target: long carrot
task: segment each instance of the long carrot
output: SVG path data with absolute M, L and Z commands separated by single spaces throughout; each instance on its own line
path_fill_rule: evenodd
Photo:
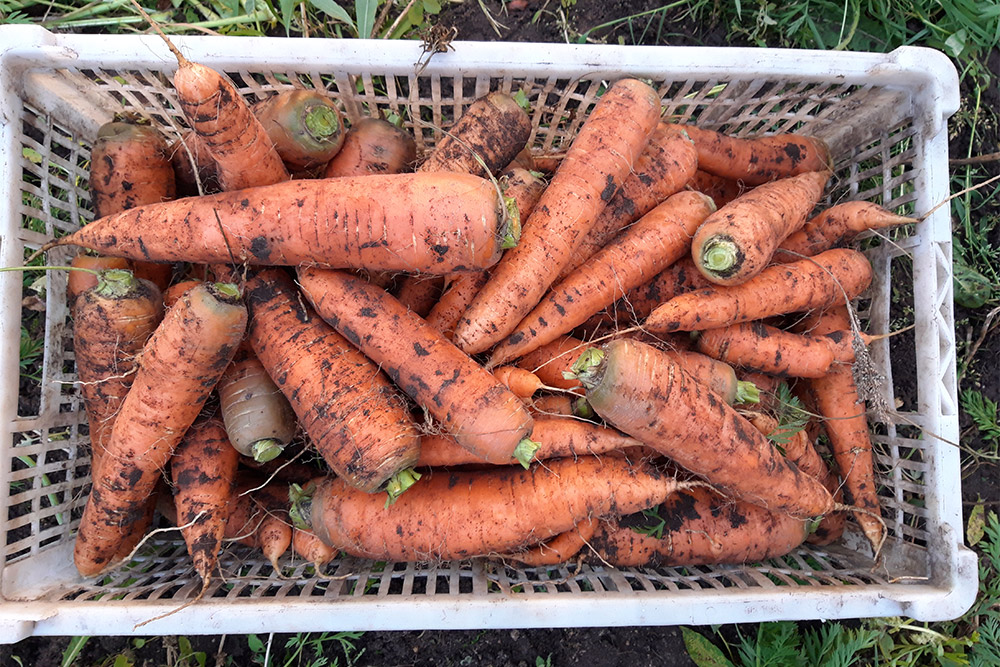
M 824 515 L 833 509 L 833 499 L 821 484 L 785 461 L 773 446 L 741 416 L 653 347 L 627 338 L 607 343 L 601 350 L 584 355 L 578 365 L 578 376 L 586 388 L 588 402 L 608 423 L 659 451 L 690 471 L 703 476 L 728 494 L 774 511 L 804 518 Z
M 644 216 L 669 197 L 679 191 L 695 174 L 697 163 L 697 154 L 693 144 L 682 127 L 661 121 L 651 135 L 646 147 L 637 159 L 631 172 L 597 219 L 590 231 L 574 252 L 571 259 L 560 273 L 556 281 L 561 281 L 585 263 L 631 223 Z
M 691 236 L 715 209 L 711 199 L 700 193 L 685 191 L 673 195 L 640 219 L 578 269 L 552 288 L 542 300 L 492 352 L 490 364 L 496 365 L 518 357 L 567 333 L 632 289 L 652 279 L 668 266 L 688 252 Z
M 259 272 L 247 282 L 247 301 L 252 315 L 248 338 L 255 353 L 290 403 L 311 443 L 335 472 L 349 483 L 367 492 L 376 492 L 413 464 L 419 453 L 419 435 L 407 411 L 405 399 L 378 368 L 319 317 L 305 302 L 289 276 L 280 270 L 271 269 Z
M 756 185 L 810 171 L 825 171 L 830 169 L 830 158 L 827 146 L 820 140 L 813 137 L 793 134 L 783 134 L 744 139 L 729 136 L 714 131 L 686 125 L 687 130 L 697 149 L 699 169 L 730 179 Z
M 656 92 L 646 84 L 633 79 L 622 79 L 606 91 L 584 124 L 532 215 L 526 222 L 519 244 L 506 254 L 457 326 L 453 339 L 459 347 L 468 353 L 482 352 L 512 332 L 520 320 L 535 306 L 570 259 L 572 254 L 631 169 L 659 118 L 660 100 Z
M 821 377 L 829 371 L 835 360 L 833 340 L 822 336 L 808 336 L 781 330 L 757 321 L 700 331 L 696 344 L 699 352 L 728 363 L 764 373 L 785 377 Z
M 678 483 L 646 465 L 632 465 L 623 459 L 584 457 L 577 459 L 560 459 L 526 470 L 514 466 L 470 473 L 429 474 L 387 509 L 371 496 L 354 491 L 335 478 L 320 483 L 310 502 L 303 503 L 299 512 L 324 542 L 355 556 L 394 561 L 425 561 L 461 559 L 483 555 L 511 553 L 568 531 L 584 519 L 640 510 L 659 503 L 678 487 Z
M 260 188 L 144 206 L 101 219 L 44 246 L 44 250 L 63 245 L 78 245 L 134 259 L 210 263 L 244 262 L 260 265 L 296 265 L 304 263 L 338 267 L 445 273 L 486 268 L 499 259 L 502 207 L 492 183 L 472 176 L 429 173 L 318 180 L 298 180 Z M 379 193 L 376 198 L 364 193 Z
M 692 488 L 673 494 L 660 506 L 644 513 L 602 521 L 589 543 L 594 552 L 590 561 L 622 567 L 636 567 L 691 566 L 722 563 L 739 564 L 759 561 L 786 554 L 802 544 L 808 533 L 808 522 L 745 502 L 736 501 L 707 488 Z
M 812 256 L 829 249 L 843 244 L 864 231 L 885 229 L 918 221 L 914 218 L 898 215 L 873 203 L 865 201 L 852 201 L 832 206 L 806 222 L 801 228 L 786 238 L 775 252 L 775 260 L 780 261 L 793 261 L 801 256 Z
M 864 254 L 850 249 L 833 249 L 811 258 L 769 267 L 754 278 L 740 285 L 726 287 L 720 286 L 682 294 L 656 308 L 647 318 L 643 325 L 644 329 L 656 335 L 680 330 L 689 331 L 717 328 L 737 323 L 761 319 L 775 315 L 819 309 L 857 297 L 871 284 L 872 268 Z
M 135 377 L 139 354 L 163 316 L 163 302 L 159 291 L 152 283 L 135 279 L 128 271 L 115 269 L 102 272 L 96 285 L 80 294 L 73 306 L 73 330 L 76 367 L 88 420 L 92 454 L 92 471 L 99 469 L 118 414 Z
M 132 387 L 123 403 L 108 443 L 105 459 L 94 480 L 90 499 L 84 511 L 76 541 L 74 558 L 78 571 L 84 576 L 93 576 L 112 566 L 122 538 L 138 518 L 137 511 L 149 496 L 181 437 L 195 419 L 242 339 L 247 320 L 246 310 L 237 300 L 237 293 L 231 285 L 205 285 L 190 291 L 169 311 L 144 348 L 140 367 Z
M 745 282 L 756 275 L 770 263 L 775 250 L 784 239 L 802 226 L 821 196 L 830 172 L 807 172 L 800 175 L 764 184 L 724 206 L 707 218 L 692 239 L 691 254 L 698 268 L 708 280 L 721 285 L 735 285 Z
M 207 586 L 216 565 L 236 485 L 236 477 L 239 455 L 230 442 L 220 421 L 210 420 L 192 426 L 177 447 L 171 461 L 171 469 L 176 517 L 196 571 L 203 580 L 203 588 Z
M 740 196 L 750 189 L 744 183 L 715 175 L 698 169 L 687 184 L 688 188 L 710 196 L 718 207 L 722 207 Z
M 303 292 L 321 316 L 384 370 L 402 390 L 434 417 L 460 443 L 489 462 L 508 463 L 518 447 L 529 446 L 533 420 L 521 400 L 504 385 L 441 335 L 385 292 L 348 273 L 310 268 L 300 268 L 298 275 Z

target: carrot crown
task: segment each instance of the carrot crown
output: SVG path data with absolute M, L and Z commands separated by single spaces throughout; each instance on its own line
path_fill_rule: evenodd
M 421 478 L 421 474 L 410 468 L 408 468 L 398 472 L 391 477 L 387 483 L 385 489 L 387 496 L 385 507 L 388 507 L 396 501 L 400 495 Z
M 304 119 L 304 124 L 310 135 L 318 141 L 322 141 L 338 134 L 341 129 L 339 118 L 336 112 L 332 109 L 325 105 L 316 105 L 311 107 L 305 112 Z
M 237 285 L 230 283 L 210 283 L 208 286 L 210 293 L 221 301 L 232 303 L 238 302 L 241 297 L 241 292 Z
M 700 253 L 700 262 L 703 268 L 713 274 L 724 278 L 736 272 L 742 264 L 744 258 L 742 252 L 732 238 L 726 235 L 721 235 L 711 238 L 705 242 Z
M 563 372 L 566 379 L 578 379 L 587 390 L 592 389 L 599 384 L 603 371 L 603 363 L 606 355 L 603 350 L 596 348 L 588 348 L 574 363 L 569 372 Z
M 94 293 L 103 298 L 116 299 L 125 297 L 135 288 L 136 280 L 132 272 L 126 269 L 107 269 L 99 272 L 97 285 L 94 288 Z
M 310 482 L 304 487 L 292 482 L 289 488 L 289 498 L 290 504 L 288 513 L 294 527 L 304 530 L 312 530 L 311 523 L 311 512 L 312 498 L 316 488 L 315 483 Z

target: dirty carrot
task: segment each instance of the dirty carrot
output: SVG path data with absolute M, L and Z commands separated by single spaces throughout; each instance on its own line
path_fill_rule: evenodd
M 717 132 L 688 125 L 684 125 L 698 152 L 698 168 L 710 173 L 750 185 L 757 185 L 811 171 L 826 171 L 830 169 L 830 159 L 828 147 L 820 140 L 813 137 L 793 134 L 783 134 L 746 139 L 733 137 Z
M 346 272 L 299 267 L 298 278 L 304 294 L 321 316 L 384 370 L 400 388 L 440 423 L 441 427 L 461 444 L 489 462 L 508 463 L 514 453 L 534 444 L 528 439 L 534 422 L 522 401 L 496 378 L 387 293 Z
M 323 178 L 329 178 L 401 173 L 411 171 L 416 158 L 416 145 L 412 135 L 383 119 L 365 118 L 352 126 L 345 136 L 345 140 L 339 152 L 328 162 L 323 172 Z
M 293 89 L 281 91 L 251 106 L 254 115 L 260 122 L 281 159 L 289 170 L 296 171 L 310 170 L 327 164 L 340 150 L 344 142 L 346 132 L 340 112 L 333 100 L 322 92 L 311 89 Z
M 97 218 L 146 204 L 171 200 L 176 197 L 175 177 L 168 155 L 168 146 L 163 135 L 146 121 L 128 117 L 122 117 L 100 127 L 91 151 L 90 184 L 93 212 Z
M 793 261 L 801 256 L 809 257 L 834 247 L 842 245 L 864 231 L 884 229 L 918 221 L 914 218 L 898 215 L 873 203 L 865 201 L 852 201 L 832 206 L 811 219 L 782 242 L 775 254 L 775 261 Z
M 519 322 L 535 306 L 570 259 L 574 251 L 631 170 L 659 119 L 661 99 L 650 86 L 634 79 L 621 79 L 606 91 L 586 120 L 533 213 L 525 222 L 519 245 L 507 252 L 456 327 L 453 341 L 467 353 L 483 352 L 512 332 Z
M 699 332 L 696 344 L 697 349 L 704 354 L 728 363 L 775 376 L 816 378 L 827 374 L 835 360 L 833 340 L 825 337 L 803 335 L 782 330 L 759 321 L 754 321 Z

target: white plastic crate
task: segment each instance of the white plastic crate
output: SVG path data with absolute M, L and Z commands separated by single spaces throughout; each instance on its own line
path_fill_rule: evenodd
M 19 393 L 18 346 L 23 278 L 10 272 L 0 275 L 0 623 L 0 641 L 13 642 L 27 636 L 657 625 L 904 615 L 923 620 L 953 619 L 970 607 L 977 589 L 976 557 L 962 543 L 955 358 L 951 289 L 951 228 L 947 208 L 869 251 L 877 276 L 859 310 L 874 334 L 915 322 L 913 333 L 873 344 L 873 355 L 887 377 L 885 399 L 896 410 L 886 422 L 873 422 L 882 506 L 890 537 L 878 565 L 852 523 L 845 540 L 827 548 L 804 547 L 785 557 L 754 565 L 620 570 L 597 566 L 516 569 L 485 560 L 431 564 L 387 564 L 342 557 L 327 569 L 333 580 L 309 577 L 309 567 L 290 559 L 280 575 L 245 550 L 233 549 L 222 556 L 222 572 L 202 601 L 137 630 L 134 625 L 171 611 L 198 593 L 200 585 L 176 533 L 156 536 L 129 566 L 96 582 L 79 578 L 71 562 L 74 533 L 89 489 L 89 449 L 73 366 L 63 273 L 49 273 L 45 301 L 45 346 L 40 385 Z M 946 118 L 958 108 L 957 75 L 946 57 L 929 49 L 903 48 L 887 55 L 753 49 L 587 46 L 455 42 L 450 52 L 435 55 L 419 74 L 420 44 L 400 41 L 179 37 L 174 40 L 189 58 L 227 72 L 248 97 L 292 86 L 326 88 L 353 121 L 378 109 L 402 115 L 424 151 L 469 102 L 491 90 L 526 90 L 534 104 L 532 146 L 541 152 L 563 148 L 574 133 L 603 83 L 627 75 L 648 78 L 660 90 L 667 116 L 743 136 L 797 130 L 823 137 L 832 147 L 838 170 L 829 199 L 868 199 L 905 214 L 922 215 L 948 195 Z M 169 81 L 176 63 L 159 37 L 56 35 L 33 26 L 0 27 L 0 234 L 2 265 L 19 266 L 26 250 L 90 220 L 87 158 L 97 128 L 117 110 L 139 111 L 171 135 L 183 125 Z M 75 250 L 59 248 L 48 256 L 51 264 L 68 259 Z

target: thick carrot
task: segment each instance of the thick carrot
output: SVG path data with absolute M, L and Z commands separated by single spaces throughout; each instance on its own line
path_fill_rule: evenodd
M 114 269 L 130 270 L 131 264 L 126 258 L 98 255 L 91 255 L 81 251 L 71 262 L 73 268 L 88 269 L 88 271 L 69 271 L 67 279 L 67 298 L 71 308 L 80 294 L 96 286 L 98 281 L 98 276 L 90 272 Z
M 809 257 L 834 247 L 842 245 L 864 231 L 886 229 L 904 224 L 917 222 L 916 219 L 895 214 L 873 203 L 865 201 L 852 201 L 832 206 L 811 219 L 782 242 L 775 254 L 776 261 L 793 261 L 801 256 Z
M 313 89 L 294 89 L 279 92 L 253 105 L 252 112 L 261 123 L 281 159 L 289 170 L 296 171 L 310 170 L 327 164 L 341 150 L 346 132 L 339 109 L 327 95 Z
M 103 125 L 99 128 L 97 138 L 91 149 L 90 186 L 92 201 L 92 209 L 97 218 L 145 204 L 173 200 L 176 195 L 174 174 L 169 158 L 166 140 L 160 132 L 145 121 L 123 118 Z
M 560 459 L 526 470 L 516 467 L 502 467 L 494 470 L 427 475 L 388 508 L 373 497 L 355 491 L 336 478 L 320 483 L 310 503 L 303 504 L 299 511 L 325 543 L 355 556 L 394 561 L 454 560 L 493 554 L 512 553 L 570 530 L 584 519 L 640 510 L 659 503 L 677 488 L 678 483 L 647 465 L 632 465 L 620 458 L 582 457 L 578 459 Z
M 720 286 L 682 294 L 656 308 L 648 317 L 642 327 L 655 335 L 681 330 L 690 331 L 717 328 L 737 323 L 761 319 L 775 315 L 819 309 L 857 297 L 871 284 L 872 268 L 864 254 L 850 249 L 833 249 L 810 258 L 790 263 L 768 267 L 756 277 L 740 285 L 726 287 Z
M 813 137 L 791 134 L 783 134 L 745 139 L 732 137 L 713 131 L 688 125 L 685 126 L 698 151 L 698 168 L 707 172 L 751 185 L 757 185 L 810 171 L 826 171 L 830 169 L 829 150 L 822 141 Z
M 530 118 L 511 96 L 500 92 L 492 92 L 474 101 L 442 138 L 428 157 L 419 167 L 419 171 L 446 171 L 472 174 L 483 177 L 497 172 L 508 164 L 525 148 L 532 126 Z
M 600 523 L 597 519 L 587 518 L 578 523 L 574 528 L 547 541 L 526 550 L 502 556 L 499 558 L 514 560 L 525 566 L 532 567 L 561 564 L 568 561 L 572 558 L 589 542 L 596 532 Z
M 533 420 L 521 400 L 499 381 L 441 335 L 438 331 L 410 312 L 389 294 L 348 273 L 302 267 L 297 275 L 304 294 L 320 315 L 386 372 L 401 389 L 441 423 L 442 428 L 464 446 L 490 462 L 507 463 L 521 443 L 531 434 Z
M 234 448 L 240 453 L 261 463 L 274 459 L 294 437 L 296 430 L 295 414 L 288 401 L 251 350 L 241 349 L 221 378 L 217 387 L 225 430 Z
M 699 352 L 728 363 L 775 376 L 816 378 L 827 374 L 835 360 L 835 344 L 827 337 L 802 335 L 786 331 L 767 325 L 760 321 L 753 321 L 700 332 L 696 344 Z
M 877 554 L 885 538 L 885 526 L 879 520 L 880 510 L 874 468 L 874 459 L 864 404 L 859 397 L 851 368 L 845 365 L 835 367 L 823 377 L 809 380 L 818 411 L 824 418 L 823 426 L 830 441 L 830 447 L 844 483 L 849 502 L 862 511 L 855 512 L 854 516 Z M 850 321 L 845 307 L 838 306 L 815 316 L 802 323 L 816 336 L 850 327 Z
M 172 77 L 180 106 L 191 127 L 204 143 L 216 164 L 222 190 L 230 191 L 278 183 L 289 179 L 289 174 L 262 124 L 254 116 L 249 106 L 229 80 L 211 68 L 187 60 L 176 50 L 172 49 L 180 65 Z
M 774 447 L 741 416 L 654 347 L 628 339 L 617 339 L 586 354 L 578 366 L 578 376 L 587 389 L 587 399 L 596 412 L 610 424 L 669 457 L 692 472 L 703 476 L 728 494 L 769 509 L 802 518 L 820 516 L 833 510 L 833 499 L 823 486 L 784 460 Z
M 141 364 L 116 420 L 103 462 L 93 483 L 90 499 L 84 511 L 76 541 L 74 558 L 78 571 L 84 576 L 93 576 L 115 565 L 114 558 L 123 537 L 137 519 L 137 510 L 148 498 L 181 437 L 195 419 L 242 339 L 247 320 L 246 310 L 238 301 L 237 293 L 231 285 L 204 285 L 189 292 L 169 310 L 143 350 Z
M 661 121 L 649 138 L 649 142 L 636 161 L 632 171 L 598 217 L 590 231 L 575 250 L 571 259 L 560 273 L 556 281 L 561 281 L 585 263 L 630 224 L 647 214 L 669 197 L 683 188 L 696 171 L 697 155 L 693 144 L 682 127 Z
M 783 179 L 762 185 L 724 206 L 707 218 L 692 239 L 691 254 L 698 268 L 708 280 L 721 285 L 734 285 L 742 283 L 757 275 L 770 263 L 776 249 L 785 238 L 802 226 L 821 196 L 830 172 L 807 172 L 798 176 Z
M 409 133 L 382 119 L 365 118 L 352 126 L 345 136 L 345 140 L 340 150 L 328 163 L 323 173 L 324 178 L 394 174 L 412 170 L 412 166 L 416 159 L 416 143 Z
M 215 419 L 192 425 L 177 447 L 171 460 L 171 471 L 176 517 L 196 571 L 203 579 L 203 587 L 207 585 L 215 568 L 236 486 L 236 474 L 239 456 L 230 443 L 222 424 Z
M 475 297 L 489 279 L 489 271 L 458 274 L 450 276 L 444 293 L 426 316 L 426 321 L 450 338 L 457 323 Z M 515 168 L 504 173 L 499 179 L 504 191 L 504 197 L 513 200 L 518 213 L 518 222 L 526 220 L 533 210 L 546 186 L 545 182 L 532 173 L 520 168 Z
M 163 303 L 159 290 L 149 282 L 135 279 L 128 271 L 113 269 L 101 273 L 95 286 L 81 293 L 74 303 L 73 312 L 74 351 L 76 367 L 88 420 L 92 454 L 92 471 L 99 469 L 118 414 L 135 377 L 139 354 L 163 317 Z
M 481 353 L 507 336 L 538 302 L 559 274 L 631 169 L 659 118 L 660 102 L 657 92 L 643 82 L 623 78 L 606 91 L 582 127 L 533 213 L 526 222 L 518 245 L 506 254 L 456 327 L 453 339 L 466 353 Z
M 536 416 L 533 437 L 539 444 L 531 460 L 542 460 L 566 457 L 597 455 L 642 445 L 642 443 L 613 429 L 567 416 Z M 488 462 L 460 446 L 454 438 L 446 435 L 423 436 L 420 457 L 416 465 L 420 467 L 444 467 Z M 508 465 L 517 463 L 511 458 L 501 464 Z
M 567 333 L 632 289 L 647 282 L 688 252 L 691 236 L 715 209 L 711 199 L 700 193 L 685 191 L 673 195 L 640 219 L 576 270 L 551 289 L 542 300 L 492 352 L 490 364 L 499 364 L 518 357 Z
M 259 272 L 247 282 L 247 301 L 252 315 L 248 338 L 255 353 L 290 403 L 312 445 L 339 476 L 366 492 L 378 491 L 397 474 L 412 465 L 419 453 L 419 435 L 407 411 L 406 400 L 377 367 L 320 318 L 305 302 L 289 276 L 281 271 L 272 269 Z
M 692 488 L 672 494 L 663 504 L 647 513 L 602 521 L 589 543 L 595 554 L 590 558 L 593 562 L 623 567 L 664 567 L 730 563 L 737 564 L 759 561 L 783 555 L 800 546 L 807 536 L 808 522 L 745 502 L 736 501 L 707 488 Z
M 718 207 L 722 207 L 740 196 L 749 190 L 744 184 L 738 181 L 718 176 L 698 169 L 687 184 L 688 188 L 710 196 Z
M 145 206 L 100 219 L 44 247 L 74 244 L 134 259 L 212 263 L 247 263 L 261 265 L 296 265 L 304 263 L 339 267 L 443 273 L 486 268 L 498 260 L 500 249 L 502 206 L 492 183 L 476 177 L 457 174 L 412 174 L 317 180 L 299 180 L 258 188 Z

